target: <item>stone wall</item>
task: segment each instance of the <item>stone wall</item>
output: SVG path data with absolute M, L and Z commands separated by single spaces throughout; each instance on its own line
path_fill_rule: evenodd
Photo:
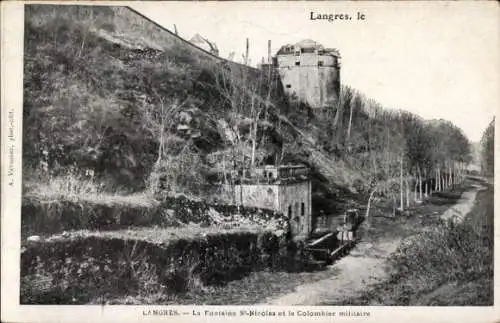
M 279 211 L 279 185 L 259 184 L 252 184 L 234 185 L 222 184 L 221 186 L 220 197 L 224 202 L 234 204 L 261 208 Z
M 278 57 L 279 74 L 286 93 L 290 95 L 296 94 L 299 99 L 304 101 L 314 108 L 326 107 L 330 107 L 335 105 L 339 97 L 340 87 L 340 70 L 337 66 L 336 58 L 328 55 L 320 56 L 313 54 L 302 54 L 301 56 L 287 55 L 283 55 Z M 324 66 L 318 66 L 318 61 L 322 61 Z M 300 66 L 295 65 L 296 61 L 300 62 Z
M 312 211 L 311 198 L 311 184 L 309 180 L 304 181 L 284 184 L 257 184 L 235 185 L 221 185 L 219 197 L 223 202 L 228 203 L 241 204 L 247 207 L 255 207 L 275 210 L 287 217 L 290 222 L 293 236 L 302 235 L 306 235 L 312 230 L 311 215 Z M 302 216 L 302 206 L 305 209 Z
M 280 207 L 279 210 L 288 217 L 290 222 L 292 233 L 294 236 L 299 235 L 306 235 L 312 230 L 311 217 L 312 210 L 311 199 L 311 181 L 304 181 L 299 183 L 284 185 L 280 185 L 279 203 Z M 302 216 L 302 204 L 304 204 L 304 213 Z M 291 209 L 291 214 L 288 213 Z
M 235 205 L 217 204 L 210 204 L 200 201 L 195 201 L 182 197 L 169 197 L 148 205 L 133 205 L 105 204 L 71 201 L 42 201 L 25 197 L 22 204 L 21 217 L 22 228 L 21 232 L 23 240 L 29 236 L 34 235 L 44 236 L 66 231 L 85 229 L 96 230 L 114 230 L 134 226 L 149 226 L 168 227 L 177 226 L 191 222 L 206 225 L 225 225 L 218 220 L 232 219 L 236 217 L 247 219 L 253 222 L 275 224 L 285 231 L 288 220 L 275 208 L 255 207 L 239 207 Z M 260 192 L 256 189 L 256 194 Z

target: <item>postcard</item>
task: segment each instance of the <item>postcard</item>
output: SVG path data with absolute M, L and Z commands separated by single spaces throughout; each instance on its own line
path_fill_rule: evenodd
M 495 298 L 495 231 L 495 116 L 500 103 L 499 6 L 494 2 L 373 2 L 369 1 L 185 2 L 16 1 L 2 3 L 2 181 L 2 322 L 120 322 L 124 321 L 169 322 L 239 321 L 246 322 L 364 321 L 499 322 L 500 316 Z

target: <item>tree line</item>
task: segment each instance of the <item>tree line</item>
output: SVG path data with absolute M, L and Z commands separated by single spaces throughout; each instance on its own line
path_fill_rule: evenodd
M 493 118 L 486 129 L 483 133 L 480 143 L 480 149 L 481 169 L 484 174 L 488 176 L 494 176 L 494 146 L 495 124 L 495 118 Z
M 460 183 L 463 179 L 467 165 L 471 160 L 471 149 L 469 141 L 461 129 L 449 121 L 442 119 L 426 120 L 419 116 L 407 111 L 386 109 L 381 104 L 348 86 L 343 85 L 338 106 L 333 115 L 326 121 L 327 127 L 331 128 L 328 146 L 336 146 L 336 153 L 349 161 L 354 168 L 364 169 L 368 177 L 366 181 L 368 188 L 368 207 L 373 197 L 378 195 L 392 198 L 398 211 L 402 211 L 413 203 L 421 201 L 435 191 L 442 191 Z

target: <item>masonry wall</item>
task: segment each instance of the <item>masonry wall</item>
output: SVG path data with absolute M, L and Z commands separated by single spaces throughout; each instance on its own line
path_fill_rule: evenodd
M 261 184 L 243 185 L 221 185 L 220 195 L 220 199 L 227 203 L 241 204 L 247 207 L 255 207 L 275 210 L 281 212 L 290 219 L 291 228 L 293 236 L 307 236 L 312 229 L 311 183 L 309 180 L 305 180 L 297 183 L 276 185 Z M 302 214 L 302 208 L 304 208 L 304 212 Z
M 225 204 L 195 201 L 182 197 L 166 197 L 162 200 L 155 203 L 151 202 L 143 205 L 112 204 L 108 202 L 98 203 L 90 201 L 73 201 L 69 200 L 41 201 L 35 198 L 25 197 L 22 199 L 21 218 L 21 237 L 23 241 L 31 235 L 49 236 L 65 231 L 82 230 L 101 230 L 106 231 L 119 230 L 134 227 L 148 227 L 169 228 L 192 222 L 212 226 L 224 226 L 229 223 L 215 222 L 213 218 L 214 212 L 224 218 L 230 218 L 237 214 L 246 219 L 270 221 L 268 219 L 284 220 L 274 207 L 264 201 L 265 207 L 238 207 L 228 199 Z
M 279 192 L 278 185 L 259 184 L 237 185 L 222 184 L 221 189 L 220 198 L 225 202 L 233 204 L 241 204 L 245 206 L 249 206 L 275 210 L 279 211 L 279 203 L 278 196 Z
M 289 96 L 295 94 L 300 100 L 304 101 L 314 108 L 330 107 L 335 105 L 339 97 L 340 85 L 340 71 L 337 65 L 337 58 L 329 55 L 319 55 L 311 53 L 304 53 L 299 56 L 291 55 L 281 55 L 277 57 L 280 77 L 285 91 Z M 319 61 L 323 61 L 323 66 L 318 66 Z M 297 61 L 301 64 L 299 66 L 295 65 Z
M 285 215 L 289 217 L 293 236 L 302 235 L 308 235 L 311 230 L 311 215 L 312 211 L 311 198 L 311 182 L 308 180 L 299 183 L 283 185 L 279 186 L 279 210 Z M 304 206 L 304 214 L 302 214 L 302 203 Z

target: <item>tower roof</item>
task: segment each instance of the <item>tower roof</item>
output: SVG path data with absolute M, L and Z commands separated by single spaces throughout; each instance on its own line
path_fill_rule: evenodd
M 298 42 L 294 45 L 297 48 L 309 48 L 322 49 L 324 48 L 323 45 L 311 39 L 305 39 Z
M 332 55 L 340 58 L 340 54 L 338 50 L 333 48 L 326 48 L 320 43 L 311 39 L 305 39 L 293 44 L 288 44 L 284 45 L 279 49 L 277 53 L 278 55 L 287 54 L 291 54 L 298 50 L 304 49 L 320 51 L 327 55 Z

